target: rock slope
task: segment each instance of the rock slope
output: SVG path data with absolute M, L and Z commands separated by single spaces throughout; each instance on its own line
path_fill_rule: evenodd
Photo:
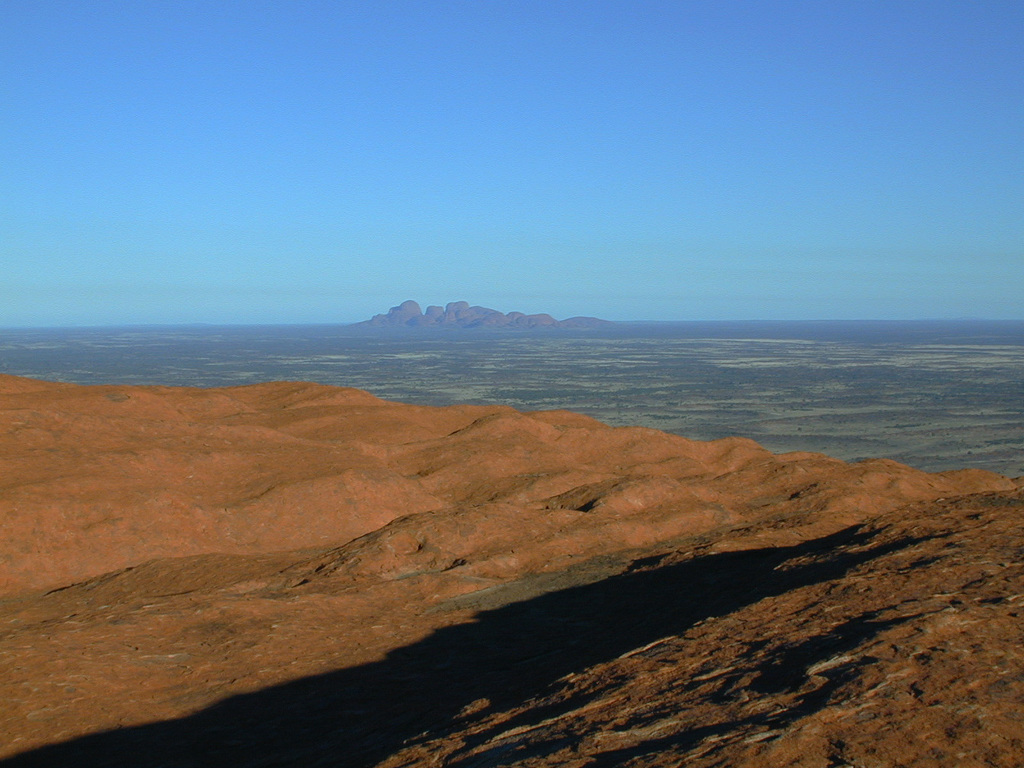
M 1022 483 L 980 471 L 928 474 L 883 460 L 848 464 L 816 454 L 772 454 L 743 438 L 702 443 L 648 429 L 613 428 L 568 412 L 521 413 L 499 406 L 432 408 L 385 402 L 357 390 L 291 382 L 221 389 L 64 385 L 0 376 L 0 522 L 0 657 L 0 755 L 8 765 L 679 765 L 1016 765 L 1024 757 L 1020 620 Z

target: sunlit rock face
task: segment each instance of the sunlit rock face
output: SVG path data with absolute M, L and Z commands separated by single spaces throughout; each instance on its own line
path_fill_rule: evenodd
M 427 407 L 388 402 L 356 389 L 290 382 L 223 388 L 79 386 L 0 376 L 0 628 L 1 755 L 13 765 L 317 764 L 374 765 L 694 765 L 961 764 L 961 755 L 981 755 L 991 765 L 1020 765 L 1019 702 L 1024 691 L 1019 612 L 1024 586 L 1021 481 L 977 470 L 929 474 L 885 459 L 848 463 L 814 453 L 773 454 L 748 439 L 697 442 L 649 428 L 615 428 L 567 411 L 521 412 L 502 406 Z M 419 317 L 472 311 L 450 305 Z

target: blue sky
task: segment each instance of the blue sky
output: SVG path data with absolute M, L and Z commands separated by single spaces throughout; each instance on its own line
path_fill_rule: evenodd
M 1024 6 L 1019 0 L 675 1 L 523 0 L 324 2 L 308 0 L 0 0 L 0 325 L 347 322 L 361 319 L 410 297 L 424 304 L 464 300 L 498 309 L 623 319 L 1024 318 Z

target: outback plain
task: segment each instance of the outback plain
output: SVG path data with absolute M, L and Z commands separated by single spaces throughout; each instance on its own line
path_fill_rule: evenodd
M 0 334 L 0 372 L 68 382 L 224 386 L 278 380 L 305 381 L 360 388 L 386 399 L 425 405 L 504 404 L 523 410 L 568 408 L 615 426 L 648 426 L 701 441 L 730 436 L 751 437 L 773 451 L 812 450 L 844 459 L 889 458 L 931 471 L 975 466 L 1013 476 L 1024 475 L 1024 322 L 946 322 L 716 323 L 611 324 L 610 328 L 583 332 L 490 333 L 362 332 L 346 326 L 217 327 L 33 330 L 10 330 Z

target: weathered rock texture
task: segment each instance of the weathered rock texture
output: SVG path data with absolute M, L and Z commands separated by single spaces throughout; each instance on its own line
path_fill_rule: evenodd
M 61 385 L 0 376 L 0 571 L 6 596 L 0 603 L 0 749 L 6 765 L 331 765 L 571 766 L 666 765 L 1019 765 L 1024 757 L 1021 606 L 1024 596 L 1021 482 L 979 471 L 926 474 L 886 460 L 848 464 L 816 454 L 772 454 L 744 439 L 698 443 L 649 429 L 613 428 L 567 412 L 520 413 L 504 407 L 428 408 L 385 402 L 357 390 L 291 383 L 222 389 Z
M 592 317 L 574 317 L 559 321 L 547 313 L 527 314 L 519 312 L 503 313 L 497 310 L 479 306 L 471 306 L 465 301 L 448 303 L 446 307 L 428 306 L 425 313 L 417 302 L 408 300 L 384 313 L 379 314 L 367 321 L 356 323 L 351 327 L 401 327 L 424 328 L 469 328 L 492 329 L 497 328 L 520 329 L 557 328 L 572 329 L 591 328 L 611 325 L 608 321 Z

